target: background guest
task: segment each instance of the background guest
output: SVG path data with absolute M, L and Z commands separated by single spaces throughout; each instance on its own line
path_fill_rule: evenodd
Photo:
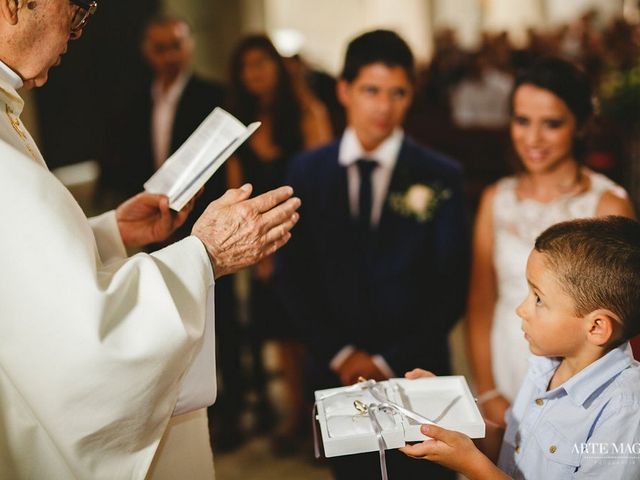
M 277 185 L 283 185 L 289 160 L 296 153 L 329 140 L 332 136 L 328 115 L 323 105 L 306 89 L 305 95 L 299 95 L 281 57 L 270 40 L 265 35 L 253 35 L 241 40 L 231 57 L 229 110 L 245 123 L 259 121 L 263 124 L 229 162 L 231 183 L 238 185 L 245 181 L 252 183 L 257 194 L 266 191 Z M 265 376 L 262 360 L 262 347 L 266 338 L 275 340 L 279 358 L 278 362 L 288 396 L 289 412 L 278 428 L 273 439 L 273 446 L 278 453 L 286 453 L 296 447 L 298 436 L 309 423 L 303 401 L 302 368 L 304 361 L 304 350 L 273 286 L 273 258 L 269 257 L 257 264 L 252 272 L 249 315 L 254 380 L 259 399 L 258 419 L 263 422 L 268 415 Z
M 127 95 L 114 117 L 110 131 L 109 151 L 102 169 L 101 185 L 108 190 L 113 190 L 123 196 L 128 196 L 141 190 L 143 184 L 190 135 L 212 110 L 223 103 L 224 90 L 221 85 L 204 80 L 192 71 L 192 59 L 195 45 L 189 25 L 182 19 L 169 16 L 158 16 L 149 21 L 143 33 L 141 48 L 144 59 L 148 65 L 150 76 L 133 86 L 131 94 Z M 224 180 L 220 184 L 218 191 L 224 191 Z M 217 174 L 213 183 L 224 175 Z
M 284 57 L 285 64 L 291 76 L 294 87 L 299 98 L 312 97 L 302 101 L 304 105 L 307 102 L 314 103 L 317 99 L 323 104 L 328 112 L 333 132 L 342 131 L 345 126 L 344 111 L 338 100 L 336 93 L 336 79 L 324 71 L 312 67 L 299 53 L 290 57 Z
M 513 80 L 512 76 L 493 67 L 486 52 L 480 52 L 470 56 L 468 71 L 464 79 L 451 89 L 451 110 L 452 118 L 456 126 L 463 128 L 475 127 L 479 128 L 496 129 L 505 127 L 508 123 L 509 118 L 508 99 L 513 86 Z

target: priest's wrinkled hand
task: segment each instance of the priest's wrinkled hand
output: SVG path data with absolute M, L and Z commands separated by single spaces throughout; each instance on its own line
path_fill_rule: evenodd
M 343 385 L 350 385 L 356 383 L 360 377 L 379 381 L 388 379 L 383 372 L 378 368 L 370 354 L 361 350 L 355 350 L 342 364 L 338 369 L 338 375 Z
M 284 186 L 250 199 L 252 187 L 249 183 L 238 189 L 230 189 L 222 197 L 211 203 L 194 225 L 191 233 L 204 243 L 213 264 L 215 277 L 217 278 L 254 264 L 267 256 L 272 254 L 287 242 L 291 236 L 290 231 L 300 218 L 296 211 L 301 205 L 301 200 L 293 196 L 293 188 Z
M 193 208 L 196 196 L 181 211 L 176 213 L 169 208 L 169 201 L 167 196 L 142 192 L 127 200 L 116 209 L 116 217 L 120 233 L 124 244 L 128 247 L 139 247 L 166 240 L 176 229 L 182 225 Z

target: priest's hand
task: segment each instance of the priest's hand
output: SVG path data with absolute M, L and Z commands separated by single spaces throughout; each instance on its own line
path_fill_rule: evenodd
M 351 354 L 340 366 L 337 372 L 343 385 L 350 385 L 356 383 L 360 377 L 368 379 L 373 379 L 377 381 L 386 380 L 386 375 L 378 368 L 370 354 L 361 350 L 354 350 Z
M 211 203 L 194 225 L 191 233 L 200 239 L 205 246 L 213 264 L 216 278 L 229 274 L 251 265 L 272 254 L 290 239 L 290 232 L 300 217 L 296 211 L 301 204 L 300 199 L 293 197 L 293 189 L 287 186 L 276 189 L 251 199 L 252 187 L 249 183 L 240 188 L 228 190 L 222 197 Z
M 163 195 L 153 194 L 142 192 L 127 200 L 116 209 L 116 217 L 121 237 L 126 247 L 139 247 L 166 240 L 177 228 L 183 224 L 194 205 L 195 197 L 178 213 L 170 210 L 168 198 Z

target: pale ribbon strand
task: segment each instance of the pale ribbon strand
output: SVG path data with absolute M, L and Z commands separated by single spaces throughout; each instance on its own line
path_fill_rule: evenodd
M 382 480 L 388 480 L 388 474 L 386 464 L 386 456 L 385 451 L 387 447 L 384 438 L 382 434 L 382 428 L 377 418 L 376 413 L 378 410 L 378 406 L 374 404 L 370 404 L 368 408 L 368 414 L 377 437 L 379 452 L 380 461 L 381 477 Z
M 366 390 L 372 390 L 376 384 L 376 380 L 367 380 L 352 385 L 338 391 L 327 394 L 321 397 L 314 402 L 312 414 L 314 445 L 314 454 L 316 459 L 320 458 L 320 441 L 316 423 L 317 419 L 317 406 L 318 402 L 337 395 Z M 371 403 L 368 407 L 368 415 L 377 438 L 379 450 L 381 473 L 382 480 L 388 480 L 388 475 L 386 465 L 386 456 L 385 451 L 387 447 L 382 432 L 382 428 L 376 416 L 375 412 L 379 411 L 380 405 Z M 389 401 L 384 403 L 383 408 L 391 410 L 395 413 L 415 419 L 420 417 L 430 423 L 430 420 L 411 410 L 400 406 Z

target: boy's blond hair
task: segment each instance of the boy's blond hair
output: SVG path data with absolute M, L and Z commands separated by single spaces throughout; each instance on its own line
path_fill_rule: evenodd
M 600 308 L 608 309 L 620 318 L 624 326 L 622 342 L 640 334 L 640 223 L 625 217 L 609 216 L 602 218 L 581 219 L 563 222 L 550 227 L 539 236 L 535 243 L 535 250 L 545 255 L 546 261 L 555 274 L 565 292 L 573 299 L 577 315 L 583 316 Z

